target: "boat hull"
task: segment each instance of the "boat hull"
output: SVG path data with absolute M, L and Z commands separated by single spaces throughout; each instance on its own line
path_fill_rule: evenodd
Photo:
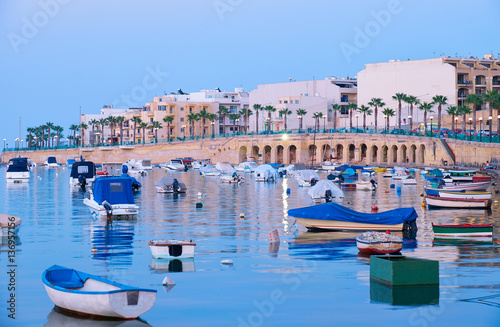
M 191 242 L 177 241 L 179 242 L 171 241 L 164 241 L 166 242 L 158 241 L 150 241 L 149 244 L 150 248 L 153 258 L 158 259 L 184 258 L 189 258 L 194 257 L 194 249 L 196 244 Z
M 435 237 L 446 238 L 461 238 L 484 237 L 492 237 L 493 229 L 492 224 L 478 225 L 464 224 L 466 225 L 436 225 L 432 224 L 433 231 Z
M 7 183 L 25 183 L 29 182 L 30 176 L 29 170 L 28 172 L 6 172 L 5 178 Z
M 448 197 L 448 198 L 469 199 L 486 199 L 484 200 L 491 199 L 492 192 L 456 192 L 442 191 L 438 191 L 438 195 L 445 198 Z
M 131 218 L 137 215 L 139 210 L 137 205 L 125 204 L 118 204 L 114 205 L 111 205 L 112 211 L 111 218 Z M 98 204 L 96 201 L 85 198 L 83 202 L 88 206 L 91 213 L 94 218 L 105 218 L 108 216 L 108 212 L 104 206 Z
M 403 246 L 403 242 L 367 242 L 361 241 L 357 239 L 356 242 L 358 250 L 363 253 L 372 254 L 391 254 L 400 252 Z
M 487 208 L 491 207 L 491 199 L 467 199 L 449 198 L 445 198 L 437 196 L 428 195 L 424 197 L 428 206 L 431 207 L 456 208 Z
M 363 223 L 350 222 L 331 220 L 323 220 L 317 219 L 299 218 L 295 218 L 305 227 L 309 229 L 316 229 L 339 230 L 346 230 L 369 231 L 367 230 L 383 231 L 390 230 L 401 231 L 404 223 L 393 225 Z

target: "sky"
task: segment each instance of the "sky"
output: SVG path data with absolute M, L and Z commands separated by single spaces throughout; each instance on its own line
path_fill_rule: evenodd
M 393 59 L 423 59 L 444 56 L 482 57 L 487 52 L 499 57 L 500 43 L 497 35 L 500 0 L 463 0 L 354 0 L 348 1 L 326 0 L 109 0 L 0 0 L 0 139 L 11 147 L 20 133 L 19 124 L 21 119 L 21 139 L 26 139 L 26 127 L 35 127 L 50 121 L 63 127 L 65 136 L 71 135 L 69 125 L 79 123 L 79 114 L 98 114 L 103 105 L 112 105 L 116 108 L 140 107 L 154 97 L 180 89 L 187 92 L 219 88 L 224 91 L 231 91 L 238 86 L 250 91 L 261 84 L 318 79 L 330 77 L 354 77 L 367 63 L 384 62 Z

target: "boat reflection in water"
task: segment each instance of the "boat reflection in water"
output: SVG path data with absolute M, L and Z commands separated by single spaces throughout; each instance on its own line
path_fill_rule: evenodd
M 170 272 L 194 272 L 195 270 L 194 262 L 194 258 L 190 257 L 191 258 L 187 258 L 171 259 L 170 258 L 164 259 L 158 259 L 152 258 L 150 265 L 150 269 L 159 273 Z
M 92 244 L 97 251 L 92 257 L 97 260 L 104 260 L 119 264 L 130 265 L 132 264 L 134 229 L 134 222 L 127 220 L 114 220 L 110 223 L 106 223 L 103 225 L 93 225 L 91 230 L 92 236 Z
M 370 282 L 370 300 L 373 302 L 381 302 L 388 303 L 392 305 L 432 305 L 439 304 L 439 284 L 427 285 L 414 285 L 392 286 L 382 284 L 372 280 Z
M 44 326 L 47 327 L 76 326 L 83 327 L 87 326 L 92 327 L 113 327 L 117 326 L 124 327 L 141 327 L 152 326 L 140 318 L 129 320 L 107 318 L 87 315 L 73 313 L 65 310 L 58 307 L 54 307 L 47 317 L 48 321 Z
M 352 257 L 352 254 L 346 253 L 352 247 L 356 247 L 355 237 L 360 233 L 356 232 L 352 233 L 348 232 L 307 232 L 304 232 L 296 236 L 295 240 L 289 243 L 289 247 L 292 256 L 300 256 L 307 260 L 339 260 L 345 258 Z

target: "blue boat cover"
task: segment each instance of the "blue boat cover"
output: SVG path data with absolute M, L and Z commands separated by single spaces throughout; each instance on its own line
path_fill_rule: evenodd
M 347 168 L 344 172 L 344 174 L 347 174 L 348 176 L 352 176 L 356 175 L 356 171 L 355 170 L 351 168 Z
M 426 177 L 437 177 L 441 178 L 443 177 L 443 173 L 438 169 L 436 168 L 432 170 L 426 174 Z
M 344 171 L 349 168 L 352 168 L 354 170 L 363 169 L 363 166 L 353 165 L 341 165 L 334 168 L 336 169 L 334 170 L 339 171 Z
M 288 214 L 293 217 L 313 219 L 324 220 L 332 220 L 362 223 L 366 223 L 390 225 L 394 225 L 415 220 L 418 216 L 414 208 L 412 207 L 404 208 L 400 208 L 378 213 L 364 213 L 358 212 L 333 202 L 307 207 L 288 210 Z
M 23 158 L 19 157 L 20 158 L 13 158 L 9 160 L 9 162 L 7 172 L 25 172 L 29 171 L 28 166 L 28 162 L 27 158 Z
M 130 178 L 116 177 L 100 177 L 95 180 L 93 184 L 93 193 L 94 199 L 99 205 L 105 200 L 111 204 L 135 204 L 132 188 L 132 181 Z
M 48 157 L 47 159 L 47 163 L 57 163 L 57 161 L 55 157 Z

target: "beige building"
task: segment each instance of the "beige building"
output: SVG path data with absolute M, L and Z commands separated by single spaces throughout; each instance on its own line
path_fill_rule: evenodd
M 442 115 L 446 116 L 446 108 L 450 105 L 458 105 L 465 104 L 464 100 L 468 94 L 474 93 L 478 94 L 495 89 L 500 91 L 500 60 L 494 59 L 492 55 L 485 55 L 484 58 L 458 58 L 444 57 L 420 60 L 390 60 L 390 62 L 366 64 L 364 69 L 358 73 L 358 105 L 367 105 L 373 97 L 380 98 L 386 103 L 385 107 L 393 109 L 397 112 L 398 102 L 391 98 L 397 93 L 402 93 L 415 96 L 422 102 L 432 102 L 432 98 L 436 95 L 442 95 L 447 97 L 449 103 L 442 108 Z M 423 112 L 415 107 L 413 114 L 413 124 L 423 122 Z M 403 102 L 401 121 L 408 123 L 409 106 Z M 486 121 L 488 113 L 484 110 L 477 115 Z M 379 110 L 378 116 L 379 128 L 383 123 L 381 110 Z M 390 119 L 390 125 L 395 126 L 398 120 L 397 116 Z M 428 118 L 437 115 L 437 105 L 433 109 L 434 113 L 428 114 Z M 443 124 L 451 123 L 450 117 L 445 117 Z M 373 125 L 374 117 L 373 115 L 369 117 L 369 125 Z M 485 108 L 484 104 L 481 109 Z

